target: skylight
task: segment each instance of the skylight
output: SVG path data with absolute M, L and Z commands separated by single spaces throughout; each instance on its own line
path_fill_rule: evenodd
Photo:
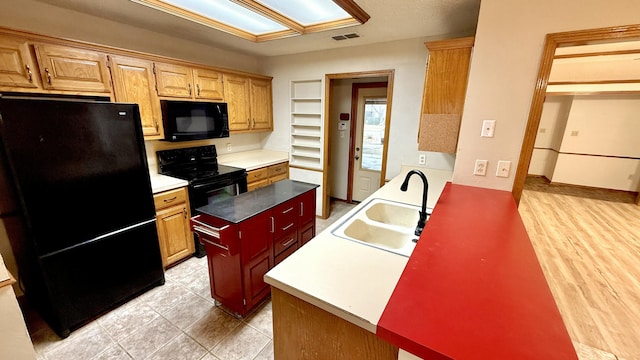
M 256 42 L 276 39 L 308 33 L 321 31 L 362 24 L 370 18 L 353 0 L 200 0 L 129 0 L 137 3 L 154 8 L 158 10 Z

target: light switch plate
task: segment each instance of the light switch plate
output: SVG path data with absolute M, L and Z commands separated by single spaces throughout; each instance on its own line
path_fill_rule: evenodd
M 476 160 L 474 170 L 474 175 L 479 176 L 485 176 L 488 164 L 488 160 Z
M 484 120 L 482 126 L 481 138 L 482 137 L 493 137 L 494 135 L 496 121 L 494 120 Z

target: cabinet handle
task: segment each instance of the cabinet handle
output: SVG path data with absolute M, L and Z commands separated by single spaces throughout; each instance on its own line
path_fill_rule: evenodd
M 294 238 L 289 239 L 289 240 L 282 244 L 283 247 L 287 247 L 290 244 L 296 240 L 295 236 Z
M 197 95 L 199 98 L 200 94 L 200 88 L 199 84 L 196 84 Z
M 226 251 L 229 253 L 230 253 L 229 248 L 225 246 L 219 244 L 208 240 L 206 238 L 200 237 L 199 236 L 199 240 L 213 246 L 217 247 Z M 194 230 L 196 230 L 208 235 L 213 236 L 205 231 L 202 231 L 202 229 L 196 226 L 194 226 Z
M 252 128 L 255 128 L 255 118 L 253 118 L 253 123 Z
M 288 209 L 283 211 L 282 214 L 285 214 L 293 210 L 294 207 L 292 207 Z
M 283 231 L 285 231 L 292 227 L 294 224 L 295 223 L 292 223 L 282 228 Z
M 167 199 L 162 200 L 166 203 L 171 202 L 177 199 L 177 196 L 174 196 L 174 197 Z
M 157 120 L 154 120 L 154 125 L 157 133 L 159 130 L 159 124 Z
M 48 68 L 45 68 L 45 72 L 47 77 L 47 81 L 50 85 L 52 81 L 52 78 L 50 72 Z
M 300 216 L 304 216 L 304 203 L 301 202 L 300 205 Z
M 187 209 L 185 208 L 187 207 L 183 208 L 183 214 L 185 219 L 186 219 L 188 218 L 187 213 Z
M 192 93 L 192 87 L 190 83 L 189 82 L 188 87 L 189 94 L 191 97 Z
M 272 216 L 270 217 L 271 221 L 271 233 L 274 233 L 275 231 L 275 224 L 274 217 Z
M 247 118 L 247 125 L 249 128 L 251 123 L 250 122 L 250 118 Z
M 28 80 L 29 82 L 33 82 L 32 72 L 29 65 L 24 66 L 26 67 L 27 74 L 28 76 Z

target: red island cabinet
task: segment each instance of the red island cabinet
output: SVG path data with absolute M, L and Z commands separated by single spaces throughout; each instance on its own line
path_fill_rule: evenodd
M 264 282 L 264 275 L 271 269 L 293 253 L 301 246 L 315 236 L 315 186 L 288 180 L 284 180 L 248 193 L 241 194 L 228 200 L 197 209 L 201 213 L 191 218 L 191 227 L 205 247 L 208 263 L 211 292 L 211 296 L 218 302 L 242 317 L 246 315 L 270 294 L 270 286 Z M 274 202 L 267 201 L 270 197 L 274 197 Z M 273 194 L 288 194 L 284 197 Z
M 227 223 L 203 214 L 198 215 L 192 218 L 192 229 L 198 235 L 200 242 L 204 244 L 207 256 L 210 281 L 211 294 L 213 298 L 240 316 L 244 316 L 270 294 L 270 287 L 263 280 L 264 274 L 272 267 L 270 257 L 272 255 L 270 233 L 271 216 L 267 213 L 262 213 L 238 224 Z

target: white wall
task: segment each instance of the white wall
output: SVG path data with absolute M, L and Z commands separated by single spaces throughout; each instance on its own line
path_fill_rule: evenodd
M 260 62 L 259 72 L 273 77 L 274 132 L 267 138 L 265 148 L 289 152 L 290 140 L 290 81 L 304 79 L 324 79 L 326 74 L 395 69 L 389 145 L 386 177 L 390 178 L 400 173 L 400 164 L 410 164 L 417 165 L 418 158 L 417 141 L 418 122 L 419 118 L 425 71 L 425 63 L 428 52 L 424 45 L 424 39 L 413 39 L 381 44 L 275 57 L 265 58 Z M 427 153 L 427 168 L 453 169 L 454 156 L 440 153 Z
M 560 152 L 585 154 L 640 158 L 640 95 L 593 95 L 575 96 L 573 102 L 562 142 Z
M 332 109 L 329 120 L 330 132 L 330 160 L 329 164 L 330 172 L 330 196 L 339 199 L 346 200 L 348 188 L 349 143 L 351 127 L 354 123 L 355 119 L 351 119 L 343 122 L 347 125 L 345 130 L 338 130 L 339 116 L 340 113 L 351 113 L 351 107 L 352 79 L 335 80 L 332 102 Z
M 545 36 L 549 33 L 632 24 L 640 24 L 640 3 L 636 0 L 615 0 L 609 1 L 587 0 L 541 0 L 535 1 L 485 0 L 481 5 L 462 122 L 453 180 L 457 183 L 507 190 L 512 189 L 516 169 L 532 98 Z M 480 138 L 480 132 L 483 119 L 496 119 L 495 138 Z M 494 175 L 498 159 L 512 161 L 512 169 L 508 178 L 499 178 Z M 472 175 L 475 159 L 488 159 L 490 168 L 486 177 Z
M 194 42 L 165 35 L 124 24 L 106 20 L 101 18 L 32 0 L 13 1 L 5 0 L 0 2 L 0 26 L 52 36 L 84 41 L 165 56 L 216 66 L 251 72 L 257 72 L 257 58 L 234 52 L 220 49 Z
M 541 175 L 550 179 L 552 178 L 565 129 L 571 107 L 573 96 L 548 96 L 544 104 L 540 122 L 528 173 L 532 175 Z

